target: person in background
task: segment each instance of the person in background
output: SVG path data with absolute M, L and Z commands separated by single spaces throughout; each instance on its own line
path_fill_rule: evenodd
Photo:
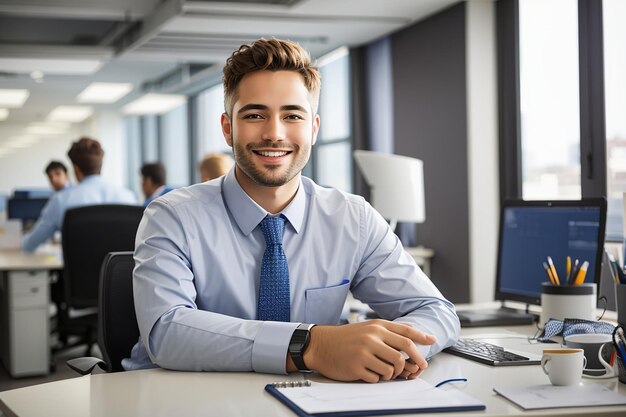
M 54 191 L 59 191 L 72 186 L 71 185 L 68 175 L 66 166 L 60 161 L 53 160 L 49 163 L 45 169 L 45 172 L 49 180 L 50 184 Z
M 311 66 L 309 54 L 295 42 L 261 39 L 234 52 L 224 66 L 225 113 L 220 118 L 226 143 L 233 148 L 236 165 L 223 177 L 175 190 L 156 200 L 146 210 L 137 232 L 133 280 L 134 296 L 140 339 L 122 363 L 126 370 L 154 367 L 191 371 L 251 371 L 276 374 L 313 370 L 334 380 L 375 382 L 400 378 L 416 379 L 428 365 L 426 359 L 456 342 L 461 328 L 454 307 L 419 268 L 384 219 L 362 197 L 318 185 L 300 174 L 308 161 L 320 127 L 320 118 L 317 112 L 321 82 L 318 68 Z M 381 319 L 338 326 L 348 292 L 371 307 Z
M 50 199 L 43 209 L 40 217 L 30 231 L 22 239 L 22 251 L 31 252 L 53 236 L 55 232 L 60 230 L 66 210 L 75 207 L 99 204 L 137 204 L 136 196 L 130 190 L 112 185 L 104 181 L 100 175 L 104 155 L 104 151 L 98 141 L 94 139 L 84 137 L 73 143 L 68 153 L 78 184 L 74 186 L 55 193 Z
M 166 171 L 164 166 L 158 162 L 153 163 L 147 163 L 142 166 L 140 171 L 142 178 L 142 189 L 145 197 L 144 206 L 145 207 L 153 200 L 158 197 L 167 193 L 173 189 L 166 186 Z
M 232 167 L 234 163 L 233 159 L 228 155 L 220 153 L 208 153 L 197 166 L 200 174 L 200 182 L 205 182 L 217 178 L 226 174 Z

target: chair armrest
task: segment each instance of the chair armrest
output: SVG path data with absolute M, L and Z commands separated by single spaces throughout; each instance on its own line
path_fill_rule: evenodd
M 106 371 L 108 367 L 106 363 L 102 360 L 98 358 L 94 357 L 81 357 L 68 360 L 66 363 L 71 369 L 84 376 L 92 373 L 93 369 L 97 366 Z

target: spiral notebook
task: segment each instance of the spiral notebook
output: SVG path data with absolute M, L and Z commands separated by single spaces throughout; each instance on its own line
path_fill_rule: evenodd
M 486 409 L 484 403 L 453 387 L 437 388 L 422 379 L 380 382 L 376 384 L 360 383 L 347 383 L 333 382 L 323 383 L 311 381 L 303 381 L 268 384 L 264 389 L 301 417 L 318 416 L 363 416 L 387 414 L 422 413 L 480 410 Z

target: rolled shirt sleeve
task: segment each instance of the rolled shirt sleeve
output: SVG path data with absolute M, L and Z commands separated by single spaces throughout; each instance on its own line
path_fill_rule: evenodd
M 437 340 L 432 346 L 417 346 L 425 357 L 429 357 L 452 345 L 458 340 L 460 332 L 460 323 L 453 304 L 446 299 L 431 281 L 415 263 L 413 259 L 403 248 L 399 239 L 391 230 L 383 218 L 366 202 L 362 240 L 364 245 L 362 261 L 352 284 L 352 292 L 356 298 L 368 304 L 381 318 L 409 324 L 421 331 L 435 336 Z

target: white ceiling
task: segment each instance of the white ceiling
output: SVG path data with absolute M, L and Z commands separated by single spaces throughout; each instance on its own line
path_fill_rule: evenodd
M 358 46 L 405 27 L 456 2 L 456 0 L 236 0 L 219 2 L 206 0 L 0 0 L 0 88 L 26 88 L 32 92 L 23 109 L 11 109 L 8 119 L 0 124 L 0 128 L 14 130 L 27 123 L 43 120 L 56 105 L 74 105 L 79 92 L 92 82 L 131 82 L 135 91 L 113 105 L 94 106 L 119 108 L 140 94 L 146 83 L 154 82 L 186 64 L 198 64 L 195 68 L 214 66 L 205 72 L 219 72 L 225 59 L 240 45 L 261 37 L 289 38 L 300 42 L 316 58 L 341 46 Z M 29 75 L 34 69 L 44 72 L 43 82 L 37 83 Z M 181 84 L 173 88 L 183 91 L 185 86 Z

